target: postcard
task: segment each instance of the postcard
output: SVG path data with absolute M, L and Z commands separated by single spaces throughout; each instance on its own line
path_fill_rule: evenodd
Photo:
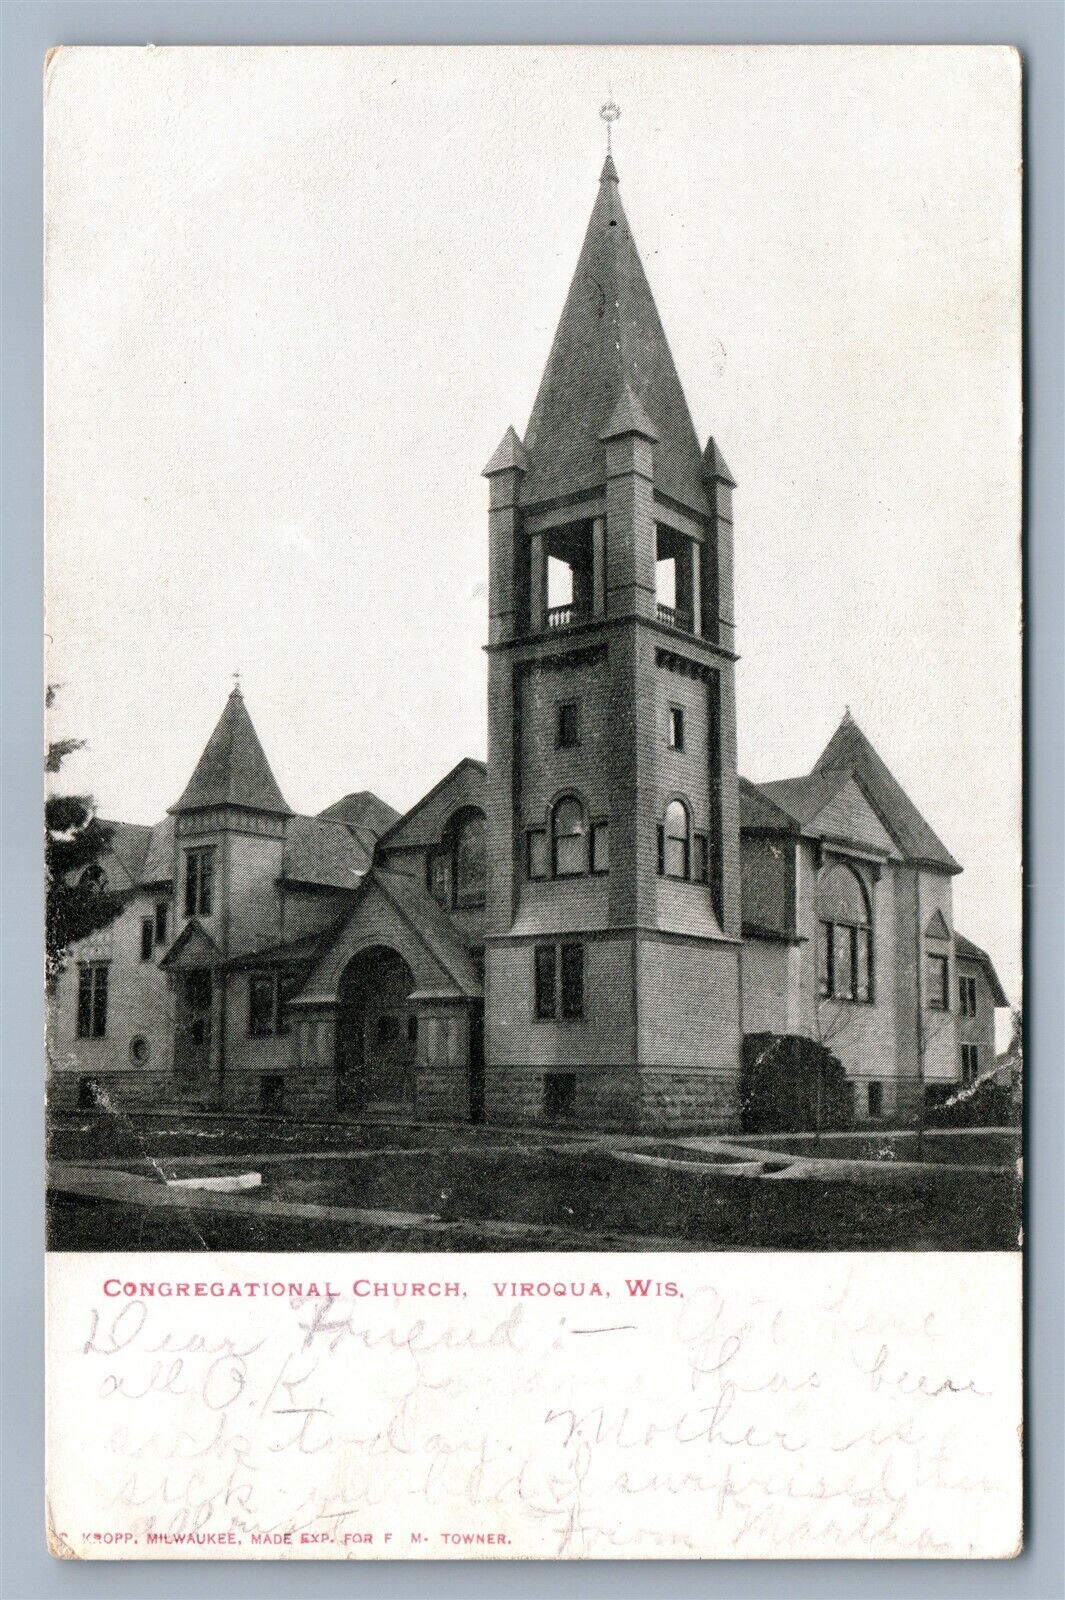
M 154 48 L 55 49 L 45 64 L 47 722 L 48 1545 L 59 1559 L 1010 1557 L 1022 1542 L 1021 1193 L 1021 62 L 1009 47 Z

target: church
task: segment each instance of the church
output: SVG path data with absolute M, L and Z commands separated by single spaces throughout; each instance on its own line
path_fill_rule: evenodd
M 465 758 L 402 817 L 371 793 L 350 794 L 314 817 L 293 814 L 275 780 L 238 685 L 181 796 L 154 827 L 115 822 L 109 855 L 97 867 L 124 899 L 118 919 L 72 949 L 50 999 L 49 1094 L 54 1109 L 139 1106 L 272 1114 L 307 1122 L 373 1116 L 507 1124 L 562 1123 L 593 1128 L 738 1130 L 745 1063 L 782 1043 L 808 1042 L 835 1058 L 845 1090 L 838 1124 L 912 1122 L 931 1087 L 962 1089 L 994 1068 L 994 1009 L 1007 1003 L 989 956 L 954 929 L 951 884 L 960 867 L 848 713 L 809 773 L 755 786 L 737 775 L 732 477 L 718 442 L 700 444 L 620 197 L 617 172 L 608 153 L 579 259 L 524 436 L 509 426 L 487 466 L 489 542 L 487 763 Z

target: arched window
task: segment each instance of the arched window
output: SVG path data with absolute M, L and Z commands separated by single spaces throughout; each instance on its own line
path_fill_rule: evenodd
M 485 904 L 486 882 L 486 827 L 484 813 L 473 807 L 466 807 L 454 814 L 445 827 L 440 844 L 427 856 L 427 886 L 434 899 L 447 909 L 481 907 Z
M 556 803 L 552 815 L 552 855 L 553 873 L 555 877 L 569 877 L 583 874 L 587 870 L 584 811 L 580 802 L 575 796 L 565 796 Z
M 818 980 L 821 997 L 867 1003 L 872 1000 L 872 940 L 869 901 L 865 887 L 857 873 L 844 863 L 836 862 L 826 868 L 819 879 L 816 900 L 818 927 Z
M 690 871 L 690 820 L 686 806 L 679 800 L 672 800 L 666 809 L 663 832 L 662 869 L 666 877 L 688 879 Z
M 485 817 L 481 812 L 471 810 L 458 820 L 454 835 L 454 861 L 453 876 L 456 907 L 462 908 L 479 907 L 485 904 L 486 871 Z

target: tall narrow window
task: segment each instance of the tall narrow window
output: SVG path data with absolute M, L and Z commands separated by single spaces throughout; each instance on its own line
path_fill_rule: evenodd
M 457 825 L 454 841 L 454 863 L 455 905 L 460 908 L 475 908 L 485 904 L 486 872 L 485 817 L 478 811 L 470 811 Z
M 833 994 L 836 998 L 850 1000 L 854 998 L 854 928 L 836 925 L 833 930 Z
M 872 972 L 873 952 L 870 908 L 866 890 L 856 871 L 837 860 L 826 867 L 818 883 L 816 901 L 818 924 L 817 967 L 819 993 L 822 997 L 861 1003 L 872 1003 Z
M 79 966 L 78 1010 L 77 1015 L 77 1036 L 83 1038 L 102 1038 L 106 1036 L 108 991 L 108 965 L 101 963 L 86 963 Z
M 168 905 L 166 901 L 160 901 L 156 903 L 154 916 L 155 920 L 154 938 L 156 944 L 165 944 L 167 939 L 168 921 Z
M 829 997 L 832 991 L 832 945 L 833 925 L 825 920 L 818 923 L 817 964 L 819 993 L 823 997 Z
M 593 822 L 591 833 L 591 872 L 598 874 L 606 873 L 609 869 L 609 823 L 604 820 Z
M 579 801 L 573 796 L 566 796 L 555 805 L 552 818 L 553 838 L 553 868 L 555 877 L 566 877 L 580 875 L 586 871 L 586 847 L 583 809 Z
M 212 847 L 187 851 L 186 856 L 185 901 L 185 916 L 210 915 L 212 910 L 214 852 Z
M 949 1009 L 948 960 L 946 954 L 928 953 L 927 961 L 928 1008 L 932 1010 L 945 1011 Z
M 273 974 L 253 974 L 249 980 L 249 1010 L 248 1031 L 249 1037 L 258 1038 L 271 1036 L 275 1030 L 275 1014 L 276 980 Z
M 535 946 L 534 967 L 535 997 L 535 1014 L 538 1020 L 550 1020 L 556 1017 L 556 951 L 554 945 Z
M 685 736 L 684 711 L 682 707 L 670 706 L 669 713 L 668 744 L 670 748 L 681 751 L 685 748 Z
M 692 877 L 693 881 L 704 883 L 708 881 L 708 852 L 707 835 L 696 832 L 693 836 L 692 861 Z
M 431 859 L 429 889 L 434 899 L 443 906 L 451 905 L 451 863 L 448 853 L 439 850 Z
M 528 848 L 528 875 L 531 880 L 545 879 L 549 876 L 550 858 L 547 832 L 542 829 L 529 830 L 527 838 Z
M 147 962 L 152 959 L 154 944 L 154 917 L 147 917 L 142 919 L 140 933 L 140 958 L 142 962 Z
M 578 943 L 566 943 L 561 946 L 561 1014 L 563 1019 L 574 1021 L 584 1016 L 584 946 Z
M 579 703 L 575 701 L 560 703 L 557 707 L 556 744 L 559 749 L 575 748 L 580 742 Z
M 860 1002 L 869 1002 L 871 995 L 871 930 L 866 926 L 853 929 L 855 945 L 854 982 L 854 998 Z
M 689 815 L 682 801 L 674 800 L 667 807 L 664 824 L 664 873 L 667 877 L 685 879 L 689 877 Z

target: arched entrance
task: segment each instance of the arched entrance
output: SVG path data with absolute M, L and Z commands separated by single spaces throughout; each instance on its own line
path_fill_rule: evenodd
M 415 983 L 409 966 L 395 950 L 378 944 L 359 952 L 346 968 L 339 984 L 335 1055 L 338 1109 L 360 1110 L 367 1107 L 404 1111 L 414 1109 L 414 1071 L 417 1043 L 417 1013 L 408 1001 Z

